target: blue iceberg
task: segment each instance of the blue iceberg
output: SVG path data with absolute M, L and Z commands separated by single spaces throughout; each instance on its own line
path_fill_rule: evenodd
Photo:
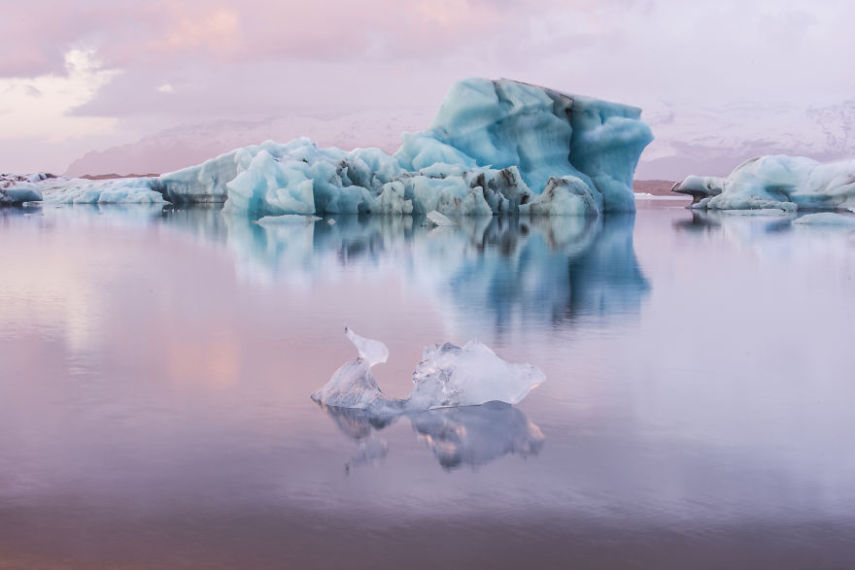
M 401 147 L 392 156 L 377 148 L 359 148 L 351 151 L 320 147 L 305 137 L 281 144 L 270 141 L 234 150 L 195 166 L 149 179 L 126 179 L 107 183 L 61 179 L 67 189 L 42 193 L 45 201 L 82 202 L 166 200 L 173 203 L 225 203 L 225 210 L 254 217 L 288 215 L 370 214 L 424 215 L 435 211 L 447 216 L 508 214 L 555 215 L 596 215 L 604 211 L 635 211 L 631 180 L 640 155 L 653 137 L 638 108 L 560 92 L 514 81 L 472 78 L 456 83 L 450 90 L 429 130 L 403 135 Z
M 673 191 L 694 196 L 692 208 L 715 210 L 776 210 L 790 212 L 801 210 L 845 210 L 855 208 L 855 159 L 824 163 L 809 158 L 780 155 L 770 155 L 752 159 L 740 164 L 727 178 L 691 176 L 674 186 Z

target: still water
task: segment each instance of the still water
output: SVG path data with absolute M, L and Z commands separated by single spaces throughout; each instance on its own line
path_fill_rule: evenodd
M 594 220 L 470 220 L 458 228 L 429 229 L 421 220 L 372 218 L 261 226 L 208 209 L 82 208 L 0 209 L 0 568 L 482 568 L 855 569 L 855 390 L 853 328 L 855 321 L 855 235 L 850 230 L 791 225 L 786 218 L 693 214 L 676 201 L 641 202 L 638 214 Z M 536 364 L 548 378 L 520 404 L 434 411 L 382 424 L 355 413 L 322 409 L 308 398 L 354 351 L 342 332 L 345 324 L 390 346 L 391 359 L 373 371 L 389 396 L 404 397 L 424 345 L 480 339 L 507 360 Z

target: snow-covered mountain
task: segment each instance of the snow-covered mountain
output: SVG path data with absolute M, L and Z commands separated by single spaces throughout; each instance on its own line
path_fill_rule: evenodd
M 314 115 L 300 115 L 251 121 L 221 121 L 179 126 L 144 137 L 136 142 L 90 152 L 71 163 L 65 174 L 71 176 L 111 173 L 125 174 L 139 172 L 163 173 L 194 165 L 233 149 L 270 140 L 285 142 L 301 136 L 307 136 L 322 146 L 335 146 L 345 149 L 360 147 L 378 147 L 390 153 L 399 147 L 402 132 L 412 132 L 424 129 L 431 123 L 433 111 L 398 109 L 364 111 L 345 114 Z
M 742 103 L 695 109 L 676 108 L 664 106 L 646 111 L 643 117 L 653 128 L 656 138 L 643 155 L 636 173 L 638 179 L 652 179 L 659 178 L 678 180 L 690 174 L 725 176 L 740 163 L 752 157 L 771 154 L 785 154 L 809 157 L 823 161 L 855 157 L 855 98 L 838 104 L 825 106 L 804 106 L 781 104 Z

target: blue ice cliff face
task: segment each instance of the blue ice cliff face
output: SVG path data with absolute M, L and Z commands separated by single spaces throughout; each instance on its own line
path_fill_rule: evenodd
M 68 180 L 66 192 L 44 192 L 44 200 L 103 202 L 96 190 L 103 187 L 112 201 L 119 195 L 116 185 L 128 187 L 127 201 L 150 201 L 155 193 L 174 203 L 225 202 L 226 210 L 254 217 L 288 215 L 365 214 L 425 214 L 434 211 L 450 216 L 507 214 L 594 215 L 604 211 L 635 211 L 631 179 L 641 153 L 653 138 L 649 127 L 640 120 L 641 109 L 563 93 L 509 80 L 473 79 L 461 81 L 450 89 L 430 129 L 403 135 L 401 148 L 392 155 L 371 147 L 347 152 L 336 148 L 321 148 L 305 137 L 281 145 L 270 141 L 237 149 L 197 165 L 152 179 L 127 179 L 122 182 L 77 184 Z
M 743 162 L 726 178 L 690 176 L 673 188 L 675 192 L 689 194 L 694 197 L 693 208 L 719 210 L 774 209 L 792 212 L 798 210 L 845 210 L 855 208 L 855 160 L 821 163 L 808 158 L 779 155 L 770 155 Z

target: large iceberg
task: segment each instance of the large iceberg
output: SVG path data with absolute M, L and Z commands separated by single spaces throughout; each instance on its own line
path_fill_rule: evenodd
M 594 215 L 604 211 L 635 211 L 631 182 L 640 154 L 653 138 L 649 127 L 641 121 L 639 108 L 559 92 L 509 80 L 464 79 L 451 88 L 429 130 L 404 134 L 401 147 L 392 156 L 377 148 L 360 148 L 350 151 L 320 147 L 305 137 L 283 144 L 268 142 L 236 149 L 198 165 L 154 178 L 132 178 L 101 184 L 63 179 L 66 189 L 46 185 L 43 199 L 67 202 L 152 201 L 157 195 L 173 203 L 225 202 L 226 210 L 254 216 L 352 214 L 425 214 L 434 211 L 447 215 L 534 214 L 563 215 Z
M 753 209 L 760 210 L 774 209 L 787 211 L 806 210 L 845 210 L 855 207 L 855 160 L 821 163 L 809 158 L 780 155 L 769 155 L 749 160 L 740 165 L 726 178 L 691 176 L 674 186 L 673 191 L 691 195 L 695 198 L 691 207 L 700 209 L 741 210 Z

